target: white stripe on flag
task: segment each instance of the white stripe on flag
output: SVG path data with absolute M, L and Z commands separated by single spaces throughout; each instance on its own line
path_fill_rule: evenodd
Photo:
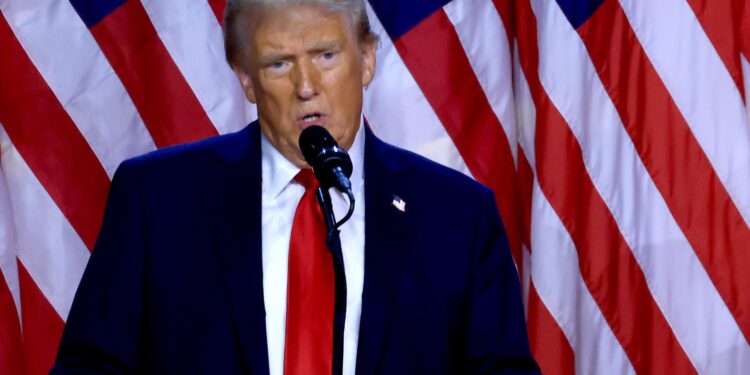
M 582 374 L 631 374 L 635 373 L 626 355 L 590 293 L 580 273 L 577 253 L 571 238 L 555 212 L 539 188 L 535 179 L 533 191 L 531 228 L 532 244 L 531 276 L 540 298 L 560 327 L 574 350 L 576 372 Z
M 535 12 L 546 21 L 540 24 L 539 32 L 540 56 L 540 78 L 551 99 L 560 111 L 581 145 L 586 168 L 599 193 L 613 215 L 621 232 L 645 274 L 649 289 L 682 346 L 700 372 L 726 373 L 738 367 L 750 371 L 750 347 L 744 344 L 744 337 L 692 248 L 678 226 L 640 158 L 622 124 L 615 108 L 599 79 L 579 35 L 571 26 L 556 4 L 544 8 L 535 2 Z M 732 351 L 735 355 L 732 361 L 714 361 L 718 353 Z
M 491 106 L 502 127 L 511 146 L 510 147 L 516 166 L 518 162 L 516 143 L 516 117 L 513 98 L 512 75 L 512 63 L 505 26 L 491 0 L 453 0 L 443 7 L 451 22 L 454 26 L 468 59 Z
M 3 151 L 2 162 L 10 198 L 15 228 L 18 257 L 51 305 L 64 321 L 66 319 L 76 290 L 90 254 L 85 245 L 44 188 L 12 144 L 5 130 L 0 127 L 0 147 Z
M 540 299 L 563 332 L 575 353 L 575 366 L 577 373 L 588 374 L 633 374 L 634 370 L 627 357 L 586 286 L 578 267 L 577 251 L 565 228 L 541 191 L 535 178 L 532 191 L 531 228 L 532 252 L 528 261 L 530 270 L 526 270 L 533 281 Z M 515 60 L 515 85 L 516 111 L 519 123 L 519 142 L 535 174 L 535 143 L 536 109 L 524 74 L 520 67 L 516 47 Z
M 744 219 L 746 225 L 750 225 L 750 148 L 750 127 L 739 90 L 687 2 L 683 0 L 643 1 L 620 0 L 625 13 L 635 33 L 653 65 L 687 122 L 694 135 Z
M 517 144 L 510 146 L 518 153 L 517 146 L 521 147 L 533 173 L 535 168 L 534 142 L 535 130 L 536 108 L 525 76 L 521 68 L 518 55 L 517 43 L 514 42 L 514 47 L 513 72 L 515 92 L 514 93 L 514 103 L 516 118 L 517 137 L 518 139 Z M 525 244 L 522 247 L 522 283 L 523 299 L 525 312 L 528 317 L 528 299 L 530 291 L 531 273 L 531 264 L 533 260 L 533 255 Z M 520 206 L 523 208 L 523 202 Z
M 222 134 L 239 130 L 256 118 L 254 106 L 247 101 L 236 77 L 225 60 L 224 54 L 222 30 L 206 0 L 143 0 L 143 5 L 160 38 L 177 66 L 193 91 L 218 132 Z
M 4 2 L 3 12 L 21 45 L 89 144 L 110 178 L 122 160 L 155 149 L 154 144 L 127 92 L 89 31 L 68 1 L 42 0 L 28 0 L 23 2 Z
M 5 279 L 0 278 L 0 283 L 5 282 L 12 295 L 20 320 L 20 294 L 16 256 L 16 252 L 15 229 L 7 187 L 5 176 L 3 170 L 2 164 L 0 164 L 0 271 Z M 4 160 L 5 148 L 0 148 L 0 160 Z M 2 124 L 0 124 L 0 129 L 2 129 Z
M 514 71 L 513 75 L 514 79 L 515 112 L 517 117 L 517 127 L 518 141 L 521 146 L 528 161 L 534 171 L 536 166 L 535 152 L 536 109 L 526 77 L 521 67 L 518 55 L 517 41 L 514 46 Z
M 531 251 L 527 270 L 542 302 L 560 327 L 574 351 L 576 373 L 589 374 L 631 374 L 635 373 L 626 355 L 590 293 L 580 273 L 576 249 L 566 229 L 542 192 L 535 177 L 533 185 L 531 215 Z M 519 123 L 519 142 L 535 174 L 535 134 L 536 109 L 526 80 L 515 53 L 515 89 L 517 112 Z
M 469 171 L 453 142 L 419 88 L 379 21 L 376 15 L 368 4 L 368 12 L 373 31 L 381 37 L 377 54 L 377 72 L 371 85 L 365 91 L 365 95 L 363 111 L 376 134 L 387 142 L 412 151 L 470 176 Z

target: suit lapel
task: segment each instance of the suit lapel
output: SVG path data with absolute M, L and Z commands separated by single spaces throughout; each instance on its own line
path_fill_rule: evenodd
M 401 181 L 402 167 L 388 151 L 390 147 L 375 137 L 370 130 L 366 127 L 365 162 L 365 269 L 356 370 L 357 374 L 371 374 L 376 372 L 382 353 L 397 293 L 397 289 L 404 258 L 410 248 L 411 230 L 413 216 L 410 210 L 401 211 L 393 205 L 394 195 L 409 203 L 409 192 Z
M 238 339 L 248 366 L 252 374 L 269 374 L 263 289 L 261 223 L 261 175 L 260 130 L 256 121 L 241 132 L 237 143 L 218 152 L 227 163 L 224 181 L 216 184 L 219 188 L 214 192 L 218 203 L 212 207 L 212 221 L 217 238 L 216 254 L 221 266 L 225 286 L 230 302 Z M 403 212 L 393 205 L 395 195 L 408 203 L 411 196 L 407 184 L 401 182 L 402 166 L 395 160 L 389 146 L 378 139 L 366 127 L 365 156 L 365 269 L 356 370 L 357 374 L 371 374 L 377 371 L 388 332 L 404 258 L 410 248 L 413 212 L 407 209 Z
M 235 325 L 235 330 L 247 364 L 253 374 L 268 374 L 268 364 L 263 287 L 261 225 L 261 182 L 260 129 L 256 122 L 239 133 L 238 142 L 220 150 L 220 154 L 227 163 L 226 167 L 225 180 L 216 184 L 218 204 L 214 205 L 213 221 L 217 235 L 216 253 L 221 266 L 225 285 L 230 302 Z

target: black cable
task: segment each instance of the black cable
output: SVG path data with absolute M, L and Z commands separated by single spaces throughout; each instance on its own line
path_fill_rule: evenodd
M 350 219 L 353 214 L 354 210 L 355 204 L 354 194 L 350 191 L 352 190 L 348 190 L 347 189 L 346 194 L 349 199 L 349 208 L 344 218 L 339 221 L 334 225 L 332 230 L 338 230 L 344 223 Z M 329 233 L 330 235 L 330 230 Z

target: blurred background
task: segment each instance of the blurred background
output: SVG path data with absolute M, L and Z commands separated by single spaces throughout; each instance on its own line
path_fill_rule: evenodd
M 532 351 L 546 374 L 750 374 L 750 105 L 750 1 L 746 0 L 371 0 L 367 6 L 373 28 L 380 36 L 376 80 L 366 89 L 364 113 L 375 133 L 388 142 L 416 152 L 468 175 L 493 188 L 522 282 Z M 257 117 L 224 59 L 221 24 L 225 0 L 0 0 L 0 375 L 45 374 L 51 367 L 74 293 L 98 233 L 111 177 L 122 160 L 159 148 L 238 130 Z

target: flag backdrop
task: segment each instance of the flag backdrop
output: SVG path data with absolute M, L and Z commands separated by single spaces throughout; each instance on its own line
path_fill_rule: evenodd
M 367 5 L 375 31 L 380 35 L 377 76 L 366 92 L 365 113 L 378 136 L 470 175 L 494 190 L 522 280 L 532 351 L 547 374 L 750 374 L 750 118 L 748 108 L 750 73 L 750 1 L 746 0 L 377 0 Z M 120 161 L 153 149 L 238 130 L 256 117 L 223 57 L 221 18 L 225 0 L 0 0 L 0 374 L 44 374 L 50 367 L 78 283 L 97 236 L 111 178 Z

